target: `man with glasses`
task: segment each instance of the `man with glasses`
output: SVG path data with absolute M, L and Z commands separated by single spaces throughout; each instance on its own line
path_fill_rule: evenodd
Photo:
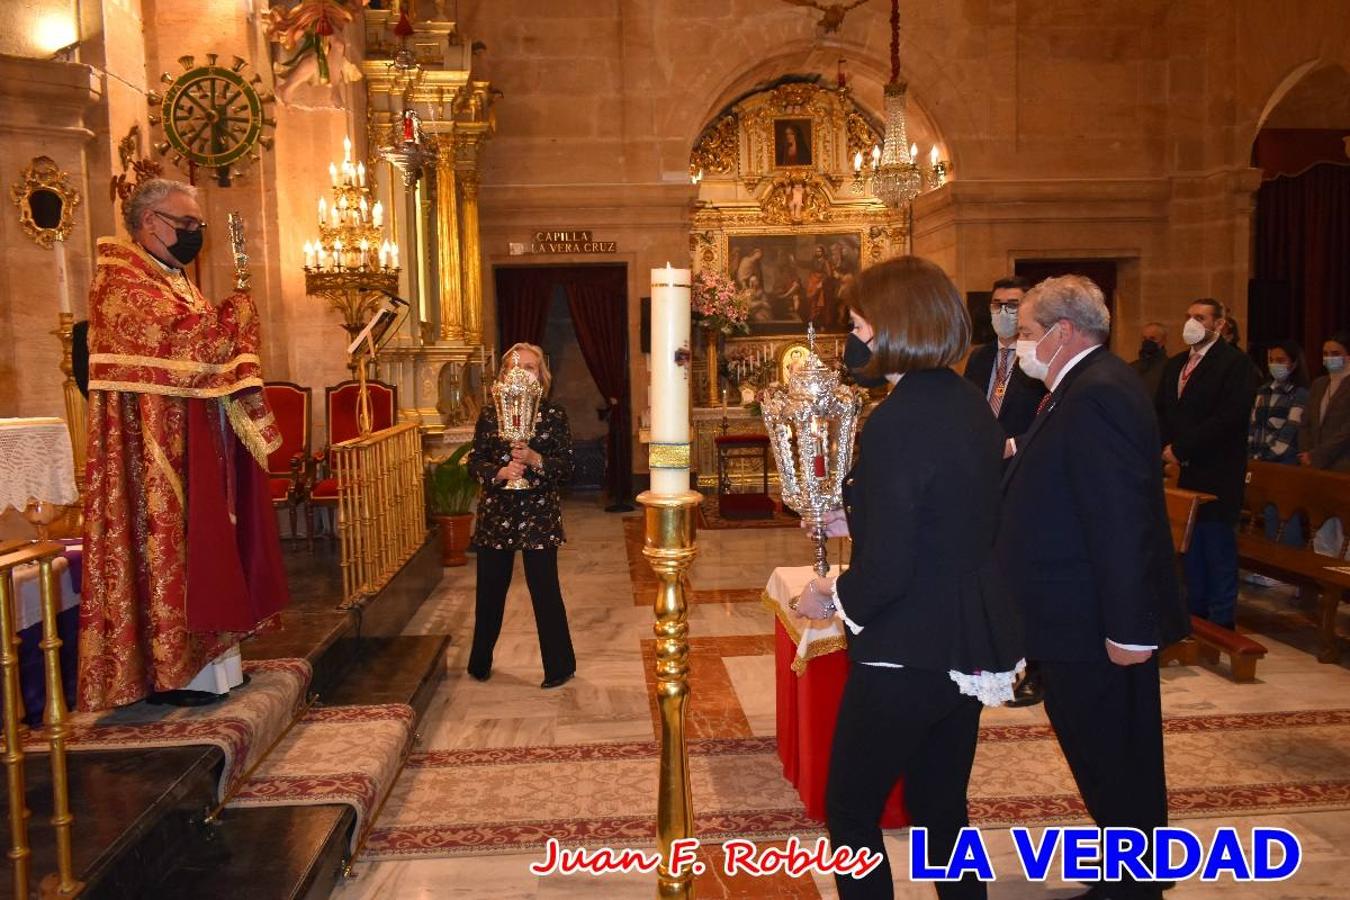
M 1015 454 L 1018 441 L 1030 426 L 1046 389 L 1043 383 L 1029 377 L 1017 364 L 1016 347 L 1019 304 L 1031 285 L 1021 276 L 1008 276 L 994 282 L 990 303 L 990 318 L 996 338 L 992 342 L 975 347 L 968 358 L 964 375 L 984 393 L 992 411 L 1006 434 L 1005 460 Z M 1030 706 L 1042 701 L 1039 673 L 1034 664 L 1029 664 L 1025 674 L 1015 689 L 1011 706 Z
M 289 601 L 266 474 L 266 456 L 280 444 L 280 434 L 263 401 L 258 311 L 247 291 L 238 291 L 217 305 L 206 301 L 185 271 L 201 250 L 205 226 L 193 187 L 164 179 L 143 181 L 123 205 L 123 220 L 132 240 L 100 239 L 89 303 L 88 444 L 85 499 L 84 586 L 80 619 L 78 706 L 94 711 L 141 701 L 189 706 L 216 703 L 243 680 L 237 642 L 276 614 Z

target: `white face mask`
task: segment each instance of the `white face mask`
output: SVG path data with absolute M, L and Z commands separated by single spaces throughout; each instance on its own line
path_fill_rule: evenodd
M 1059 327 L 1058 323 L 1044 334 L 1040 340 L 1020 340 L 1016 342 L 1016 350 L 1019 366 L 1030 377 L 1044 382 L 1055 359 L 1062 347 L 1057 348 L 1049 361 L 1043 362 L 1037 358 L 1036 353 L 1040 343 Z
M 1289 377 L 1291 370 L 1291 366 L 1287 364 L 1272 363 L 1267 366 L 1274 381 L 1279 382 L 1283 382 Z
M 1004 340 L 1012 338 L 1017 333 L 1018 315 L 1016 311 L 999 309 L 990 313 L 993 329 L 998 337 Z
M 1338 373 L 1344 370 L 1346 365 L 1346 356 L 1324 356 L 1323 363 L 1328 372 L 1332 374 Z
M 1200 322 L 1194 319 L 1188 318 L 1183 328 L 1182 335 L 1184 342 L 1188 345 L 1193 346 L 1203 342 L 1210 333 Z

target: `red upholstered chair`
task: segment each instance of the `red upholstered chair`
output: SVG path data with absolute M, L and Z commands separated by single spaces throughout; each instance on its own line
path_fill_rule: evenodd
M 328 447 L 358 437 L 360 433 L 358 418 L 359 382 L 350 380 L 325 388 L 325 406 L 328 440 Z M 367 387 L 373 432 L 388 428 L 397 422 L 397 387 L 380 381 L 367 381 Z M 308 495 L 312 505 L 335 510 L 338 500 L 338 481 L 327 472 L 327 450 L 315 458 L 324 468 L 324 476 L 317 481 Z M 336 527 L 331 527 L 331 536 L 336 537 Z
M 263 388 L 264 397 L 275 419 L 282 438 L 280 446 L 269 455 L 267 468 L 272 501 L 275 507 L 288 507 L 292 539 L 298 537 L 297 524 L 297 509 L 306 498 L 306 474 L 311 445 L 311 423 L 312 389 L 288 382 L 266 382 Z M 312 531 L 312 515 L 307 515 L 307 533 Z

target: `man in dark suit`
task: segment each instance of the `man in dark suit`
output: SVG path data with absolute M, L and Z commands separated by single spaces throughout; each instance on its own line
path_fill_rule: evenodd
M 1161 380 L 1162 372 L 1168 363 L 1167 348 L 1167 332 L 1165 326 L 1158 322 L 1147 322 L 1141 330 L 1141 345 L 1137 359 L 1130 363 L 1131 368 L 1143 379 L 1149 398 L 1155 397 Z
M 1019 366 L 1048 385 L 1050 393 L 1005 471 L 996 553 L 1003 578 L 1022 608 L 1028 659 L 1040 662 L 1046 709 L 1088 810 L 1098 826 L 1138 827 L 1147 835 L 1167 821 L 1157 650 L 1184 636 L 1187 622 L 1179 597 L 1160 465 L 1156 454 L 1157 426 L 1149 399 L 1136 373 L 1103 346 L 1109 331 L 1109 316 L 1100 289 L 1087 278 L 1068 276 L 1042 281 L 1024 299 L 1019 317 Z M 1158 897 L 1158 886 L 1133 882 L 1099 882 L 1082 897 Z
M 1259 377 L 1249 358 L 1220 336 L 1225 310 L 1217 300 L 1201 299 L 1189 305 L 1183 338 L 1190 348 L 1168 360 L 1155 399 L 1165 462 L 1179 466 L 1178 487 L 1215 495 L 1218 499 L 1200 506 L 1184 565 L 1187 593 L 1191 612 L 1226 628 L 1234 627 L 1238 586 L 1236 528 L 1241 508 L 1246 468 L 1246 433 Z
M 1005 460 L 1016 452 L 1018 442 L 1030 426 L 1046 389 L 1043 383 L 1027 375 L 1017 364 L 1015 348 L 1017 336 L 1019 306 L 1030 285 L 1026 279 L 1019 276 L 1009 276 L 994 282 L 990 303 L 990 316 L 996 340 L 973 348 L 963 374 L 982 391 L 1005 434 Z M 1016 707 L 1030 706 L 1042 702 L 1043 694 L 1038 668 L 1030 661 L 1016 688 L 1014 698 L 1008 705 Z
M 1046 392 L 1044 385 L 1026 375 L 1016 364 L 1015 344 L 1017 337 L 1018 311 L 1021 300 L 1031 285 L 1019 275 L 1000 279 L 994 283 L 990 304 L 991 323 L 997 337 L 995 341 L 975 347 L 967 359 L 964 375 L 983 392 L 1001 426 L 1013 444 L 1008 450 L 1014 451 L 1016 442 L 1032 423 L 1038 404 Z

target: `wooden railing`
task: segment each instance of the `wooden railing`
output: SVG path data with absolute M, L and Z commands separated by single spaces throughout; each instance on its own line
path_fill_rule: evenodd
M 426 535 L 426 523 L 421 440 L 418 425 L 410 421 L 332 446 L 330 464 L 338 485 L 337 515 L 345 606 L 350 606 L 379 591 L 423 543 Z
M 31 854 L 27 820 L 24 740 L 27 735 L 20 683 L 17 597 L 14 584 L 13 569 L 37 562 L 39 569 L 43 638 L 39 645 L 43 653 L 46 696 L 44 716 L 45 736 L 49 744 L 53 802 L 52 824 L 56 841 L 58 871 L 43 879 L 42 896 L 76 896 L 83 886 L 74 877 L 72 851 L 72 826 L 65 742 L 69 730 L 60 661 L 58 621 L 60 584 L 53 562 L 65 548 L 56 542 L 0 541 L 0 676 L 3 686 L 4 763 L 8 790 L 13 897 L 28 898 Z

